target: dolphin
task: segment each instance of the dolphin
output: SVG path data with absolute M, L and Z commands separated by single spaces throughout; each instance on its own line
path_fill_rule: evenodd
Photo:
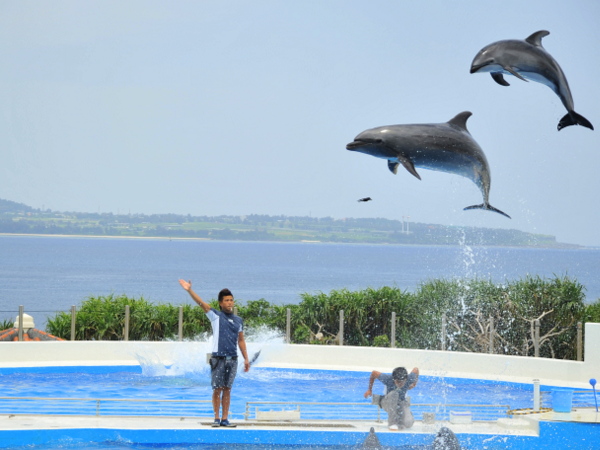
M 359 134 L 351 143 L 347 144 L 346 149 L 363 153 L 388 160 L 388 167 L 395 175 L 400 164 L 417 178 L 421 179 L 415 167 L 451 173 L 468 178 L 478 186 L 483 196 L 483 203 L 466 207 L 465 210 L 478 209 L 493 211 L 510 218 L 510 216 L 489 204 L 490 172 L 486 156 L 466 128 L 466 121 L 473 113 L 466 111 L 460 113 L 446 123 L 432 124 L 415 124 L 386 126 L 369 129 Z
M 252 357 L 250 361 L 250 365 L 252 365 L 258 358 L 259 357 L 262 350 L 262 349 L 258 351 L 252 356 Z
M 383 448 L 376 434 L 375 433 L 374 427 L 371 427 L 370 430 L 369 434 L 365 440 L 361 448 L 364 450 L 382 450 Z
M 460 444 L 454 433 L 450 429 L 446 427 L 442 427 L 434 439 L 432 446 L 432 450 L 461 450 Z
M 594 130 L 592 124 L 584 117 L 575 112 L 573 98 L 566 78 L 560 66 L 556 61 L 542 46 L 542 38 L 550 34 L 547 30 L 541 30 L 532 34 L 524 40 L 506 40 L 498 41 L 488 45 L 479 51 L 471 64 L 470 73 L 490 72 L 493 79 L 500 85 L 509 86 L 508 82 L 504 79 L 503 74 L 510 74 L 524 81 L 530 80 L 541 83 L 549 87 L 558 95 L 568 112 L 559 122 L 557 127 L 559 131 L 563 128 L 572 125 L 580 125 Z

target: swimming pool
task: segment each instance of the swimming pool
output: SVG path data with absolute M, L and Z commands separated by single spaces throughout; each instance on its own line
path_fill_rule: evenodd
M 278 450 L 318 448 L 322 450 L 353 448 L 365 438 L 369 426 L 376 425 L 383 444 L 395 448 L 419 448 L 431 444 L 435 428 L 425 429 L 419 405 L 431 401 L 438 420 L 446 420 L 443 415 L 454 402 L 474 404 L 497 403 L 516 409 L 532 407 L 533 386 L 526 381 L 540 375 L 556 374 L 568 367 L 570 371 L 577 370 L 576 364 L 556 361 L 535 360 L 536 371 L 527 370 L 529 359 L 467 355 L 474 361 L 486 359 L 484 367 L 490 375 L 488 381 L 448 376 L 448 370 L 454 361 L 464 361 L 466 355 L 395 349 L 270 345 L 259 342 L 249 342 L 249 353 L 265 347 L 256 365 L 249 373 L 240 372 L 234 390 L 231 417 L 241 425 L 235 430 L 215 430 L 201 423 L 212 417 L 208 368 L 205 363 L 206 344 L 202 343 L 69 342 L 65 343 L 6 344 L 8 358 L 0 368 L 0 395 L 8 398 L 0 412 L 0 448 L 15 448 L 28 444 L 47 445 L 33 448 L 39 450 L 76 447 L 87 450 L 120 450 L 124 448 L 160 448 L 225 449 Z M 418 421 L 410 432 L 388 433 L 383 412 L 380 423 L 375 418 L 376 407 L 363 397 L 371 369 L 388 367 L 400 361 L 426 369 L 417 386 L 411 393 L 414 413 Z M 495 433 L 477 431 L 477 425 L 455 430 L 470 449 L 497 448 L 535 448 L 539 443 L 576 442 L 597 439 L 599 432 L 597 423 L 549 423 L 541 419 L 538 432 L 523 437 L 496 425 Z M 357 410 L 337 405 L 324 411 L 302 411 L 303 424 L 289 429 L 247 426 L 247 403 L 251 402 L 282 401 L 358 404 Z M 342 430 L 306 426 L 306 422 L 319 417 L 346 422 L 364 417 L 368 423 Z M 66 405 L 35 404 L 16 399 L 24 396 L 71 399 Z M 177 402 L 177 409 L 186 403 L 188 412 L 166 408 L 142 400 Z M 111 408 L 100 407 L 100 420 L 95 420 L 97 398 L 106 398 L 114 402 Z M 503 372 L 521 375 L 522 383 L 499 381 Z M 28 412 L 17 427 L 18 411 L 15 419 L 8 419 L 16 405 L 21 413 Z M 140 416 L 133 428 L 124 419 L 129 413 Z M 75 403 L 75 398 L 91 401 L 95 407 Z M 134 400 L 126 412 L 120 400 Z M 381 393 L 381 386 L 377 383 L 374 393 Z M 13 361 L 26 361 L 23 368 Z M 55 362 L 45 366 L 41 359 Z M 543 385 L 541 390 L 549 390 L 551 386 Z M 306 419 L 305 413 L 317 414 Z M 104 366 L 97 361 L 111 361 Z M 247 447 L 258 443 L 264 447 Z
M 139 367 L 72 367 L 49 371 L 37 368 L 0 369 L 0 390 L 3 394 L 0 400 L 0 414 L 47 414 L 162 415 L 211 417 L 213 408 L 208 401 L 212 393 L 208 370 L 204 363 L 183 371 L 175 369 L 157 372 Z M 247 373 L 239 370 L 232 396 L 231 419 L 241 420 L 247 417 L 248 402 L 254 407 L 260 403 L 267 405 L 271 402 L 308 403 L 363 403 L 366 408 L 362 414 L 370 414 L 369 418 L 374 418 L 378 411 L 363 397 L 369 378 L 369 372 L 298 369 L 281 369 L 256 367 Z M 422 419 L 419 404 L 436 405 L 437 414 L 443 414 L 445 405 L 504 405 L 511 409 L 532 408 L 533 385 L 492 381 L 430 376 L 421 376 L 417 385 L 410 393 L 417 421 Z M 309 412 L 307 404 L 304 417 L 315 419 L 345 419 L 343 406 L 334 408 L 327 417 L 319 417 L 319 411 Z M 384 394 L 382 384 L 375 382 L 374 393 Z M 21 398 L 17 409 L 11 398 Z M 52 398 L 61 399 L 60 401 L 40 400 Z M 102 403 L 90 400 L 102 399 Z M 348 414 L 356 414 L 355 409 Z
M 24 397 L 47 398 L 95 398 L 146 400 L 151 399 L 172 401 L 196 399 L 207 401 L 211 392 L 207 369 L 203 363 L 179 367 L 166 367 L 154 364 L 142 366 L 102 366 L 11 368 L 0 368 L 0 388 L 7 397 L 15 399 Z M 120 430 L 76 429 L 59 432 L 55 430 L 41 430 L 48 442 L 35 446 L 27 445 L 20 448 L 31 450 L 53 450 L 64 449 L 99 450 L 152 449 L 177 450 L 185 448 L 192 450 L 335 450 L 359 448 L 365 434 L 349 430 L 345 434 L 343 445 L 323 445 L 324 441 L 340 443 L 340 431 L 313 431 L 298 438 L 299 430 L 289 434 L 284 431 L 242 431 L 246 436 L 235 438 L 247 443 L 214 442 L 199 445 L 203 438 L 199 432 L 211 433 L 210 428 L 196 425 L 195 430 L 163 430 L 159 438 L 147 434 L 150 430 Z M 243 421 L 247 402 L 284 401 L 297 402 L 362 402 L 373 412 L 378 410 L 362 397 L 368 382 L 369 372 L 300 369 L 282 369 L 254 367 L 249 373 L 239 373 L 232 401 L 232 419 Z M 437 414 L 443 413 L 444 407 L 453 403 L 485 404 L 501 402 L 514 409 L 532 407 L 532 386 L 527 384 L 430 376 L 421 376 L 417 387 L 411 391 L 415 418 L 421 421 L 419 403 L 432 403 L 438 405 Z M 68 402 L 64 410 L 56 410 L 56 404 L 33 401 L 29 404 L 21 400 L 17 401 L 0 400 L 0 414 L 95 414 L 96 410 L 76 402 Z M 141 415 L 180 416 L 181 410 L 157 411 L 157 405 L 132 402 L 134 410 L 124 412 L 120 409 L 102 411 L 102 415 Z M 386 449 L 425 449 L 432 441 L 433 433 L 405 439 L 402 445 L 385 446 Z M 481 444 L 488 438 L 470 436 L 471 449 L 496 448 L 510 448 L 505 445 L 498 447 Z M 210 403 L 205 403 L 203 410 L 191 409 L 186 416 L 213 417 Z M 343 407 L 334 406 L 334 416 L 329 409 L 329 419 L 343 418 Z M 26 432 L 22 436 L 12 437 L 13 441 L 21 443 L 32 442 Z M 526 438 L 512 437 L 513 444 L 524 444 L 527 448 Z M 6 446 L 0 441 L 0 448 L 21 449 L 14 445 Z M 264 444 L 264 435 L 271 433 L 268 444 Z M 221 438 L 228 440 L 231 434 L 222 434 Z M 397 433 L 392 442 L 398 444 Z M 375 415 L 364 419 L 375 420 Z M 381 385 L 374 392 L 381 392 Z M 230 430 L 217 430 L 226 433 Z

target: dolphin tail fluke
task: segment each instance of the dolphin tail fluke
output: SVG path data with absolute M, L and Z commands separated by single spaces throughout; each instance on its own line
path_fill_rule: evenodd
M 491 211 L 495 212 L 504 216 L 510 219 L 512 218 L 509 215 L 498 209 L 489 204 L 481 204 L 477 205 L 474 205 L 466 207 L 463 209 L 466 210 L 479 209 Z
M 561 118 L 557 127 L 559 131 L 563 128 L 573 125 L 580 125 L 588 128 L 594 131 L 593 125 L 584 117 L 574 111 L 571 111 Z

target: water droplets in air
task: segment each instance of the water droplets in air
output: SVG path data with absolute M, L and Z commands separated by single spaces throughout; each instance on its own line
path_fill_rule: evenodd
M 155 344 L 151 346 L 140 343 L 136 345 L 135 356 L 142 369 L 142 375 L 146 377 L 179 377 L 183 376 L 200 377 L 206 377 L 209 371 L 207 355 L 212 352 L 212 335 L 208 332 L 191 339 L 187 339 L 175 345 L 165 342 L 165 351 L 159 353 Z M 277 354 L 285 349 L 285 340 L 279 331 L 264 326 L 253 329 L 248 329 L 245 335 L 248 354 L 251 360 L 255 357 L 254 365 L 259 365 L 263 363 L 267 364 L 274 354 Z M 238 362 L 243 366 L 243 361 L 241 357 Z

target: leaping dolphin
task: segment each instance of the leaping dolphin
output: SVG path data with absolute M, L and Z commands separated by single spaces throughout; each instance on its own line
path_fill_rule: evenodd
M 541 83 L 549 87 L 558 95 L 568 112 L 559 122 L 557 127 L 559 131 L 563 128 L 572 125 L 580 125 L 594 130 L 592 124 L 584 117 L 574 111 L 574 104 L 571 92 L 566 78 L 560 66 L 556 61 L 542 46 L 542 38 L 550 34 L 547 30 L 541 30 L 532 34 L 524 40 L 506 40 L 498 41 L 488 45 L 478 52 L 471 65 L 470 73 L 485 72 L 490 72 L 493 79 L 500 85 L 509 86 L 508 82 L 504 79 L 503 74 L 511 74 L 524 81 L 530 80 Z
M 489 204 L 490 172 L 487 160 L 483 151 L 467 130 L 466 121 L 473 114 L 465 110 L 446 123 L 432 124 L 416 124 L 384 126 L 366 130 L 358 135 L 353 142 L 347 144 L 346 149 L 363 153 L 388 160 L 388 167 L 395 175 L 400 163 L 416 178 L 421 179 L 415 167 L 451 173 L 468 178 L 478 186 L 483 196 L 483 204 L 469 206 L 463 209 L 482 209 L 496 212 L 510 218 L 507 214 Z

